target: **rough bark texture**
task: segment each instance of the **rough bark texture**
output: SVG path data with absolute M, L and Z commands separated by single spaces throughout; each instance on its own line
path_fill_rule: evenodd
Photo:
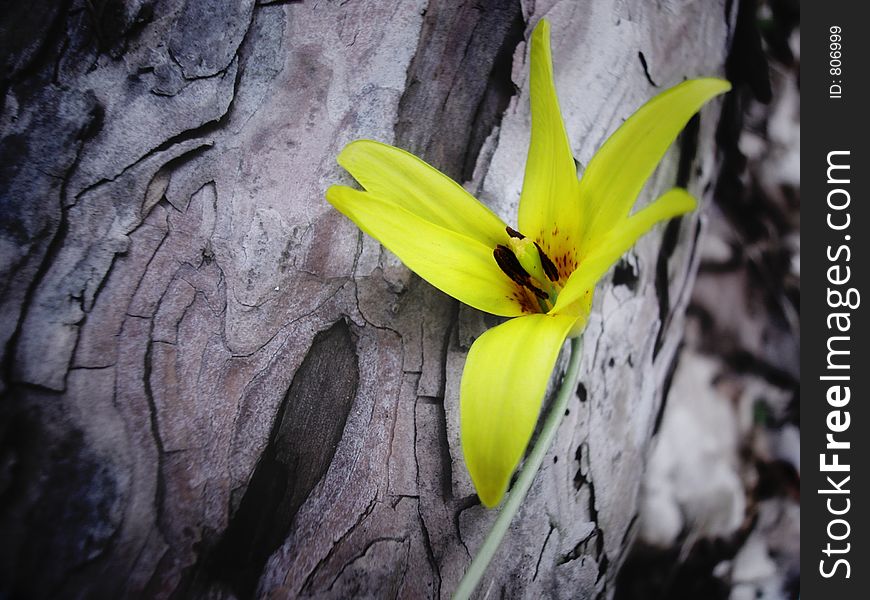
M 0 415 L 0 593 L 36 597 L 449 597 L 496 513 L 480 506 L 465 472 L 458 442 L 458 383 L 468 346 L 494 320 L 466 308 L 421 281 L 323 201 L 326 185 L 350 180 L 333 160 L 345 143 L 364 136 L 404 146 L 461 181 L 511 223 L 515 215 L 529 133 L 526 35 L 541 16 L 551 19 L 557 87 L 575 155 L 581 166 L 617 125 L 651 95 L 688 77 L 721 74 L 734 20 L 732 2 L 612 0 L 593 2 L 525 2 L 414 0 L 285 3 L 220 0 L 11 2 L 0 26 L 0 128 L 0 347 L 3 367 Z M 600 288 L 586 336 L 582 381 L 552 450 L 481 589 L 481 597 L 608 597 L 634 528 L 638 489 L 693 281 L 702 219 L 699 212 L 647 235 Z M 719 107 L 713 103 L 670 153 L 640 200 L 642 204 L 679 180 L 703 199 L 715 172 L 714 132 Z

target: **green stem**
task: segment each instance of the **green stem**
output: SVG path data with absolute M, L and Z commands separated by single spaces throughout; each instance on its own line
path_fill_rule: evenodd
M 513 518 L 517 512 L 533 481 L 553 440 L 564 415 L 569 400 L 572 396 L 577 382 L 582 351 L 582 337 L 572 339 L 569 363 L 561 387 L 545 420 L 536 442 L 523 465 L 518 477 L 483 544 L 469 566 L 454 595 L 454 600 L 467 600 L 474 591 L 498 548 Z

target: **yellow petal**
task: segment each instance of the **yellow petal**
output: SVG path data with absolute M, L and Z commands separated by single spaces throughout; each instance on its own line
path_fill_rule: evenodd
M 567 316 L 536 314 L 513 319 L 487 331 L 475 341 L 469 352 L 462 376 L 460 393 L 461 411 L 461 441 L 466 464 L 479 496 L 487 507 L 497 506 L 504 494 L 511 476 L 522 457 L 535 427 L 549 378 L 562 345 L 576 318 Z
M 506 244 L 507 236 L 503 221 L 454 181 L 417 157 L 403 150 L 371 140 L 359 140 L 348 144 L 338 156 L 338 161 L 365 189 L 381 199 L 390 201 L 429 222 L 485 243 L 493 248 L 498 244 Z
M 668 148 L 691 117 L 710 99 L 729 90 L 731 86 L 727 81 L 713 78 L 687 80 L 663 92 L 646 103 L 615 131 L 591 160 L 580 181 L 580 196 L 589 220 L 584 236 L 585 243 L 594 244 L 594 240 L 603 235 L 629 213 L 642 187 L 654 170 Z
M 518 288 L 499 268 L 493 256 L 493 249 L 476 240 L 427 221 L 392 202 L 380 198 L 375 195 L 343 186 L 334 185 L 327 190 L 326 199 L 338 210 L 400 258 L 405 265 L 437 288 L 472 307 L 501 316 L 516 316 L 524 313 L 516 296 Z
M 562 119 L 554 84 L 548 21 L 542 19 L 535 28 L 530 43 L 531 136 L 522 191 L 519 206 L 518 225 L 520 232 L 538 241 L 551 258 L 577 246 L 582 216 L 577 190 L 578 186 L 576 168 Z
M 577 301 L 588 299 L 598 281 L 621 256 L 643 235 L 656 223 L 688 212 L 696 208 L 696 201 L 685 189 L 674 188 L 661 196 L 654 202 L 622 222 L 622 224 L 614 228 L 593 247 L 589 249 L 589 254 L 582 259 L 577 269 L 572 273 L 560 294 L 551 312 L 558 313 L 566 310 Z

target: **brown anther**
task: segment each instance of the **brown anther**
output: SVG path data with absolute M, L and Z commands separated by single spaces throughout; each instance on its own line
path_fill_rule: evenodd
M 515 255 L 507 246 L 502 245 L 498 245 L 492 253 L 498 265 L 504 273 L 516 283 L 521 286 L 526 288 L 533 292 L 537 297 L 545 300 L 549 298 L 548 294 L 533 284 L 533 280 L 529 273 L 524 269 Z
M 524 285 L 531 291 L 539 298 L 543 300 L 548 300 L 549 296 L 547 293 L 533 285 L 530 281 Z
M 507 234 L 512 238 L 523 239 L 525 238 L 525 236 L 519 232 L 508 226 L 507 225 L 506 230 Z
M 542 267 L 546 275 L 552 282 L 556 282 L 559 278 L 559 273 L 556 266 L 546 254 L 538 243 L 535 241 L 535 245 L 538 251 Z
M 494 257 L 498 265 L 505 274 L 515 282 L 524 287 L 526 282 L 530 279 L 530 275 L 525 271 L 512 251 L 506 246 L 502 245 L 498 245 L 493 252 Z

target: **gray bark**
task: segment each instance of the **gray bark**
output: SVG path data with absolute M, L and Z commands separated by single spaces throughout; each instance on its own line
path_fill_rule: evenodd
M 351 180 L 334 162 L 345 143 L 364 136 L 405 147 L 462 182 L 510 223 L 514 221 L 529 133 L 526 35 L 543 15 L 551 20 L 557 89 L 576 158 L 584 165 L 610 132 L 650 96 L 688 77 L 721 74 L 730 39 L 731 3 L 683 1 L 516 2 L 371 1 L 294 3 L 173 0 L 13 2 L 2 19 L 2 159 L 0 163 L 0 345 L 2 364 L 0 591 L 34 597 L 449 597 L 496 514 L 480 506 L 463 467 L 458 440 L 458 383 L 468 346 L 494 319 L 463 307 L 423 282 L 324 202 L 327 185 Z M 698 212 L 647 235 L 600 287 L 586 335 L 581 383 L 552 450 L 480 590 L 482 597 L 607 597 L 634 531 L 638 489 L 694 275 L 701 218 Z M 715 102 L 669 154 L 639 201 L 644 203 L 679 180 L 702 200 L 715 173 Z

